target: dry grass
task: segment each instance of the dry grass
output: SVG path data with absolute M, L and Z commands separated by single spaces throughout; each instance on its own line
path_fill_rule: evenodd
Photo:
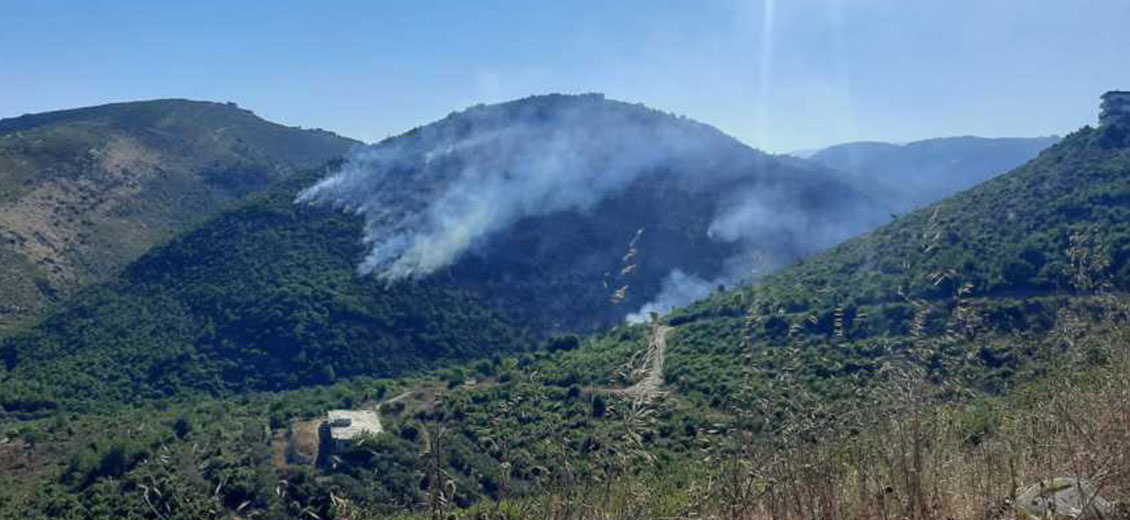
M 701 462 L 705 470 L 687 484 L 675 485 L 672 479 L 652 481 L 629 471 L 638 460 L 629 458 L 603 482 L 578 481 L 562 474 L 544 483 L 541 497 L 455 513 L 458 518 L 584 520 L 663 518 L 753 520 L 813 519 L 980 519 L 1015 518 L 1008 503 L 1025 486 L 1048 477 L 1073 476 L 1093 481 L 1104 497 L 1125 505 L 1130 498 L 1130 351 L 1110 351 L 1110 360 L 1102 367 L 1079 371 L 1079 360 L 1068 354 L 1059 370 L 1038 385 L 1009 398 L 985 403 L 941 406 L 933 404 L 934 387 L 911 369 L 893 374 L 884 399 L 867 412 L 851 418 L 840 418 L 834 429 L 825 422 L 798 415 L 768 438 L 741 431 L 729 432 L 727 447 L 710 452 Z M 1123 330 L 1109 330 L 1102 341 L 1112 348 L 1130 338 Z

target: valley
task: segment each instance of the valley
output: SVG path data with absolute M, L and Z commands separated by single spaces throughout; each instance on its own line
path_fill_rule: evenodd
M 833 0 L 474 2 L 74 2 L 0 2 L 0 520 L 1130 520 L 1130 90 L 1128 0 L 895 2 Z
M 79 288 L 40 320 L 0 338 L 0 513 L 19 518 L 847 518 L 988 518 L 1019 490 L 1053 473 L 1094 479 L 1112 509 L 1127 499 L 1126 377 L 1130 279 L 1130 140 L 1120 124 L 1081 128 L 1011 171 L 898 217 L 827 168 L 771 159 L 703 125 L 597 97 L 546 96 L 472 109 L 340 159 L 272 181 L 147 251 L 106 281 Z M 541 175 L 524 158 L 548 148 L 520 146 L 530 137 L 570 143 L 591 131 L 576 121 L 615 121 L 631 139 L 577 159 L 582 169 L 613 161 L 621 178 L 598 200 L 542 208 L 510 203 L 508 177 L 476 176 L 479 152 L 505 150 L 482 163 L 521 176 Z M 373 410 L 382 430 L 325 459 L 319 430 L 330 410 Z M 653 159 L 614 162 L 624 149 L 657 129 L 704 143 Z M 466 240 L 431 221 L 474 219 L 481 207 L 463 200 L 469 180 L 494 187 L 476 194 L 501 208 Z M 773 213 L 796 211 L 809 203 L 801 224 L 759 225 L 731 236 L 728 230 Z M 624 318 L 675 292 L 691 298 L 643 324 Z M 544 179 L 552 193 L 581 189 L 586 185 L 551 174 Z M 776 194 L 749 205 L 728 197 L 752 189 Z M 842 220 L 857 210 L 883 216 L 880 221 Z M 705 290 L 672 287 L 695 278 Z M 386 177 L 388 167 L 413 182 Z M 725 280 L 732 263 L 743 275 Z M 503 115 L 523 121 L 512 131 Z

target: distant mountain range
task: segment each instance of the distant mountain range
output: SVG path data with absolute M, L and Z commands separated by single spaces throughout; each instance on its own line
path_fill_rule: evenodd
M 271 123 L 231 104 L 176 100 L 157 100 L 59 111 L 0 120 L 0 287 L 0 331 L 38 316 L 51 301 L 61 300 L 81 286 L 112 277 L 123 266 L 151 248 L 225 208 L 228 204 L 275 182 L 343 155 L 358 142 L 324 131 L 293 128 Z
M 878 142 L 860 142 L 837 145 L 820 150 L 800 152 L 795 154 L 809 161 L 848 173 L 853 181 L 874 188 L 898 213 L 919 207 L 961 191 L 1025 163 L 1043 150 L 1059 141 L 1060 137 L 1012 138 L 988 138 L 964 136 L 932 139 L 901 144 Z

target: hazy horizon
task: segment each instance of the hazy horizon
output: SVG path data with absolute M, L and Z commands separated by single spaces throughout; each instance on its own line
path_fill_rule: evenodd
M 405 4 L 388 6 L 351 2 L 320 6 L 285 1 L 265 7 L 204 2 L 190 6 L 151 5 L 141 2 L 72 5 L 61 2 L 0 3 L 0 12 L 10 24 L 0 39 L 0 117 L 125 101 L 170 97 L 233 102 L 281 124 L 322 128 L 371 143 L 475 104 L 499 102 L 534 94 L 600 92 L 613 99 L 642 103 L 707 123 L 753 146 L 778 154 L 856 141 L 906 142 L 946 136 L 1023 137 L 1062 135 L 1095 121 L 1099 95 L 1106 90 L 1130 88 L 1130 70 L 1119 68 L 1121 49 L 1130 48 L 1130 2 L 1090 0 L 1068 4 L 1053 2 L 942 2 L 907 5 L 889 0 L 764 2 L 665 3 L 624 2 L 609 6 L 594 2 L 532 6 L 516 2 Z

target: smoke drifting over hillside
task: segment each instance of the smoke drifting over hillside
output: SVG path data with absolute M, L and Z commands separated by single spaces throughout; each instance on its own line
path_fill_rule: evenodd
M 599 203 L 616 198 L 660 178 L 681 193 L 707 194 L 714 200 L 710 239 L 719 242 L 747 242 L 775 254 L 774 240 L 811 250 L 827 246 L 860 228 L 813 231 L 812 217 L 797 205 L 797 190 L 812 189 L 805 181 L 768 173 L 779 166 L 773 159 L 751 149 L 711 127 L 635 105 L 604 100 L 600 95 L 562 96 L 553 95 L 490 106 L 478 106 L 356 152 L 339 172 L 300 193 L 296 202 L 331 206 L 365 216 L 365 242 L 371 249 L 358 270 L 391 281 L 424 277 L 457 262 L 461 257 L 524 218 L 544 216 L 568 210 L 588 211 Z M 685 273 L 670 265 L 670 278 L 686 281 L 698 275 L 713 279 L 720 273 Z M 698 297 L 702 290 L 671 290 L 671 294 Z M 840 185 L 833 182 L 814 189 L 835 191 Z
M 688 121 L 659 125 L 638 120 L 638 108 L 626 104 L 610 111 L 600 98 L 594 96 L 589 102 L 519 106 L 514 110 L 470 109 L 446 124 L 433 125 L 355 153 L 341 172 L 300 193 L 298 201 L 329 204 L 364 215 L 367 221 L 366 241 L 372 250 L 359 270 L 393 280 L 425 276 L 456 261 L 462 253 L 520 219 L 570 209 L 584 209 L 620 191 L 645 174 L 662 167 L 678 171 L 677 165 L 707 167 L 726 147 L 741 146 L 718 132 Z
M 651 312 L 663 315 L 678 307 L 709 296 L 713 288 L 721 284 L 726 284 L 734 280 L 719 279 L 713 282 L 701 278 L 692 274 L 688 275 L 676 267 L 663 281 L 661 290 L 654 300 L 644 305 L 637 311 L 628 315 L 625 320 L 631 323 L 642 323 L 647 321 Z

